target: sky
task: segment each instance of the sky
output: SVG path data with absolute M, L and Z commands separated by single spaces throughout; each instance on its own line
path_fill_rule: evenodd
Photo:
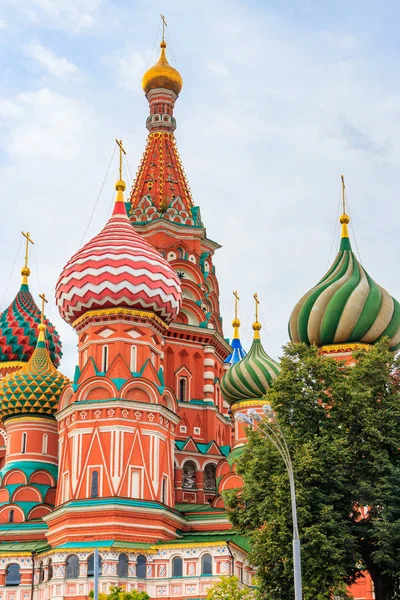
M 252 293 L 259 292 L 263 345 L 273 358 L 279 357 L 288 338 L 287 323 L 296 301 L 321 278 L 333 260 L 338 247 L 341 174 L 345 175 L 353 247 L 370 276 L 400 300 L 397 260 L 400 248 L 400 80 L 398 76 L 400 5 L 396 0 L 287 0 L 201 0 L 2 0 L 0 8 L 0 293 L 1 311 L 10 303 L 18 290 L 23 259 L 22 230 L 29 231 L 35 242 L 31 259 L 30 287 L 34 296 L 44 291 L 48 297 L 47 314 L 62 336 L 64 356 L 60 370 L 71 377 L 77 357 L 76 334 L 59 316 L 54 299 L 55 284 L 66 260 L 103 227 L 110 213 L 118 171 L 115 137 L 122 138 L 128 153 L 125 177 L 130 187 L 145 146 L 148 105 L 141 88 L 141 75 L 158 59 L 161 12 L 167 16 L 167 56 L 182 75 L 185 84 L 175 107 L 177 142 L 196 205 L 200 206 L 209 237 L 222 245 L 215 258 L 226 338 L 232 336 L 233 290 L 239 290 L 242 341 L 247 350 L 251 342 L 254 313 Z

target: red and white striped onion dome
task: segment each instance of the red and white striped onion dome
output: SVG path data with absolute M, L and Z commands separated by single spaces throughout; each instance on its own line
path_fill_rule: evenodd
M 182 297 L 180 281 L 176 273 L 159 252 L 134 230 L 127 215 L 123 194 L 125 183 L 121 179 L 116 183 L 117 195 L 112 215 L 101 232 L 85 245 L 68 261 L 61 274 L 56 286 L 56 301 L 62 318 L 70 324 L 89 311 L 119 307 L 150 311 L 154 313 L 167 323 L 173 320 L 180 310 Z

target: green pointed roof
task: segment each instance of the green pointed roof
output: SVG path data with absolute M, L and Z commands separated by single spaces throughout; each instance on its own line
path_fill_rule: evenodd
M 265 351 L 259 337 L 260 324 L 257 321 L 253 326 L 255 333 L 252 345 L 246 356 L 227 370 L 221 380 L 221 389 L 224 399 L 230 404 L 251 399 L 261 399 L 269 388 L 273 385 L 273 380 L 280 374 L 280 369 L 279 364 L 270 357 Z
M 46 348 L 45 335 L 46 326 L 42 323 L 39 327 L 39 336 L 36 348 L 29 362 L 18 371 L 12 373 L 3 378 L 0 383 L 0 408 L 2 417 L 6 418 L 10 416 L 24 413 L 43 414 L 53 415 L 57 409 L 59 397 L 64 386 L 69 383 L 68 378 L 58 372 L 53 364 Z
M 395 351 L 400 348 L 400 305 L 388 292 L 374 281 L 357 259 L 352 250 L 348 232 L 349 216 L 344 213 L 340 219 L 342 226 L 342 237 L 339 251 L 331 267 L 321 280 L 299 300 L 292 312 L 289 322 L 289 333 L 291 341 L 322 346 L 337 344 L 373 344 L 386 335 L 390 340 L 390 350 Z

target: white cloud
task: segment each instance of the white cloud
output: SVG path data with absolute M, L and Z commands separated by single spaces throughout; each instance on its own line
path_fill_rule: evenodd
M 12 0 L 12 4 L 22 10 L 31 22 L 40 26 L 57 28 L 71 30 L 75 33 L 92 28 L 95 23 L 97 13 L 101 4 L 101 0 Z
M 229 72 L 226 66 L 223 62 L 216 60 L 211 59 L 207 59 L 206 61 L 206 65 L 209 70 L 213 73 L 217 75 L 220 75 L 225 76 L 229 74 Z
M 144 73 L 149 66 L 149 52 L 134 50 L 130 44 L 119 54 L 105 55 L 101 58 L 104 65 L 111 67 L 116 70 L 118 86 L 132 92 L 141 93 L 140 85 L 138 85 Z
M 60 57 L 44 46 L 37 42 L 33 42 L 24 48 L 27 55 L 39 63 L 40 66 L 53 76 L 62 80 L 75 76 L 79 73 L 79 69 L 71 62 L 64 57 Z

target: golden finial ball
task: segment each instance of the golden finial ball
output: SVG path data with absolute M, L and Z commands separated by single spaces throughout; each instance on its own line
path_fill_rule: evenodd
M 46 331 L 46 325 L 44 323 L 40 323 L 38 327 L 39 332 Z
M 254 331 L 260 331 L 261 327 L 262 327 L 260 323 L 257 321 L 255 322 L 254 322 L 252 327 Z
M 30 270 L 28 267 L 23 267 L 21 270 L 21 274 L 22 276 L 26 276 L 26 277 L 30 276 L 31 271 Z
M 125 191 L 126 187 L 126 183 L 122 180 L 121 179 L 116 182 L 115 187 L 117 191 Z
M 241 323 L 239 319 L 233 319 L 232 324 L 232 326 L 236 328 L 236 327 L 240 327 L 240 326 Z
M 348 224 L 350 221 L 350 217 L 345 213 L 343 213 L 340 218 L 340 223 L 343 224 Z

